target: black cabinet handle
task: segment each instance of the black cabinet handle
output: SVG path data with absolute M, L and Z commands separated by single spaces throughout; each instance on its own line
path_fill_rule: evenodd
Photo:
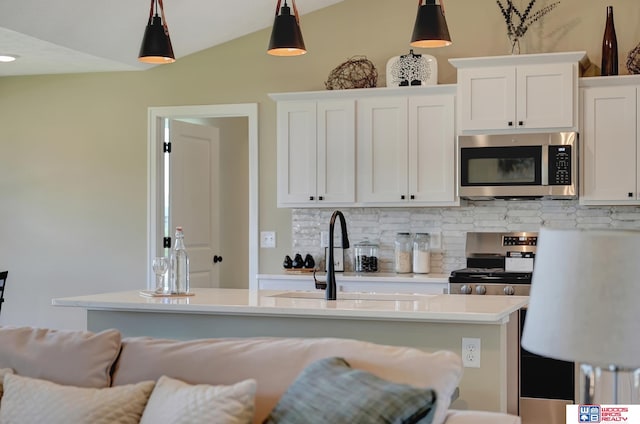
M 508 124 L 508 126 L 511 126 L 509 127 L 513 126 L 513 121 L 509 121 Z
M 311 201 L 315 200 L 314 199 L 314 196 L 310 196 L 309 199 Z
M 412 200 L 416 199 L 415 198 L 415 195 L 411 195 L 410 198 Z
M 404 200 L 405 199 L 405 195 L 401 195 L 401 200 Z
M 215 255 L 214 255 L 213 259 L 213 263 L 215 264 L 219 262 L 222 262 L 223 258 L 221 256 Z
M 319 196 L 318 199 L 319 200 L 321 201 L 324 200 L 323 196 Z
M 632 198 L 633 197 L 633 193 L 631 192 L 629 192 L 628 195 L 629 198 Z
M 520 126 L 524 126 L 524 122 L 523 121 L 519 121 L 518 125 Z

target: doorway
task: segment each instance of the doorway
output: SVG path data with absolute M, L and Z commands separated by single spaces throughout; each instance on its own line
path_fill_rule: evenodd
M 240 252 L 248 252 L 245 258 L 238 258 L 238 253 L 225 257 L 224 250 L 212 252 L 214 257 L 208 258 L 212 265 L 221 269 L 219 285 L 204 282 L 193 284 L 193 287 L 257 288 L 258 256 L 258 146 L 257 104 L 229 104 L 222 105 L 182 106 L 149 108 L 148 131 L 148 234 L 147 257 L 149 265 L 154 256 L 168 255 L 168 250 L 164 246 L 164 238 L 167 233 L 171 234 L 174 226 L 181 225 L 171 218 L 171 201 L 166 195 L 168 187 L 175 186 L 174 175 L 169 171 L 173 165 L 168 165 L 167 158 L 164 147 L 167 123 L 182 122 L 214 127 L 223 134 L 220 138 L 220 166 L 216 171 L 221 175 L 222 191 L 233 192 L 232 197 L 245 196 L 240 203 L 248 208 L 245 214 L 246 220 L 235 225 L 238 234 L 245 234 L 239 237 L 231 235 L 221 236 L 221 245 L 226 247 L 227 251 Z M 237 156 L 239 150 L 245 156 L 247 173 L 244 185 L 238 183 L 239 189 L 235 191 L 232 183 L 224 184 L 225 167 L 233 162 L 233 157 L 224 156 Z M 220 216 L 221 227 L 232 233 L 234 227 L 225 225 L 225 217 L 237 217 L 238 213 L 229 215 L 233 198 L 221 196 L 219 205 L 211 204 L 212 208 L 219 206 L 216 211 Z M 196 206 L 195 202 L 182 200 L 179 214 L 183 216 L 188 215 L 190 206 Z M 151 290 L 155 284 L 153 272 L 147 267 L 147 286 Z M 242 148 L 234 144 L 234 140 L 245 140 L 246 147 Z M 234 134 L 227 138 L 225 146 L 224 134 Z M 185 234 L 186 241 L 190 234 Z

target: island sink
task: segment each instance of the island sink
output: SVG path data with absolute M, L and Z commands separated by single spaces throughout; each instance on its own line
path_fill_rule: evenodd
M 415 301 L 426 300 L 437 295 L 421 294 L 380 293 L 370 292 L 340 292 L 338 300 L 344 300 L 389 301 Z M 324 292 L 309 291 L 291 291 L 289 292 L 279 293 L 267 296 L 269 297 L 303 299 L 324 299 L 325 295 Z

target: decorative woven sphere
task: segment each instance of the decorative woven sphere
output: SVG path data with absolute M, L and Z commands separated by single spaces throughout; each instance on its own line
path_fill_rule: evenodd
M 626 66 L 630 74 L 640 74 L 640 43 L 632 50 L 631 50 L 627 58 Z
M 326 89 L 330 90 L 339 89 L 368 88 L 376 87 L 378 74 L 373 63 L 364 56 L 354 56 L 331 71 L 325 85 Z

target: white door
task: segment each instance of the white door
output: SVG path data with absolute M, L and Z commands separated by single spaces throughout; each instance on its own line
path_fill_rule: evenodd
M 220 236 L 218 204 L 219 194 L 219 128 L 193 124 L 171 120 L 169 126 L 169 139 L 171 143 L 170 163 L 169 218 L 169 234 L 175 244 L 175 226 L 183 226 L 185 242 L 190 261 L 190 287 L 219 287 L 219 272 L 220 262 L 214 262 L 214 257 L 221 256 L 219 242 Z

